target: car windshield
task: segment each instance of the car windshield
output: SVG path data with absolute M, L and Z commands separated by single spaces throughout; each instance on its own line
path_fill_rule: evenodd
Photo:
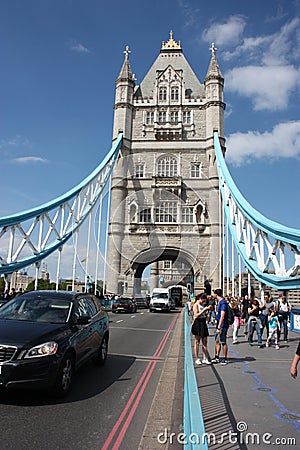
M 123 304 L 126 304 L 130 302 L 130 299 L 125 299 L 127 298 L 123 299 L 119 299 L 118 298 L 117 303 Z
M 32 296 L 25 297 L 19 296 L 2 306 L 0 310 L 0 319 L 15 320 L 19 320 L 36 322 L 66 323 L 70 315 L 72 303 L 69 300 L 52 298 L 39 298 Z
M 168 294 L 166 293 L 159 293 L 155 294 L 151 297 L 154 299 L 160 299 L 158 298 L 164 299 L 168 299 Z

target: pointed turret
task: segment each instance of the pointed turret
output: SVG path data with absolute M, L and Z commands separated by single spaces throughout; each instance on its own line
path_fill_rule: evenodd
M 125 139 L 131 139 L 132 123 L 133 97 L 135 82 L 134 76 L 131 70 L 129 59 L 129 54 L 131 53 L 127 45 L 124 52 L 125 56 L 123 64 L 116 82 L 115 104 L 114 108 L 115 112 L 114 117 L 114 127 L 113 138 L 114 140 L 121 131 Z
M 207 110 L 206 133 L 209 138 L 213 139 L 213 131 L 218 130 L 220 138 L 224 136 L 224 112 L 225 108 L 223 92 L 224 90 L 224 79 L 220 70 L 216 57 L 216 53 L 217 49 L 212 42 L 210 50 L 212 53 L 210 64 L 204 82 L 207 104 Z
M 216 58 L 216 53 L 217 49 L 214 44 L 213 42 L 210 49 L 212 53 L 211 59 L 205 80 L 206 83 L 209 79 L 218 79 L 223 82 L 224 82 L 224 78 L 223 77 Z
M 124 53 L 125 54 L 125 58 L 117 80 L 118 81 L 122 80 L 126 80 L 134 82 L 134 77 L 131 70 L 129 59 L 129 55 L 131 52 L 128 46 L 126 46 Z

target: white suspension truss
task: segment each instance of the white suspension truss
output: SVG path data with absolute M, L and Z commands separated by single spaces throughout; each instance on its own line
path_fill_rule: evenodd
M 80 227 L 96 205 L 110 177 L 119 150 L 122 144 L 122 134 L 120 134 L 109 152 L 99 166 L 84 180 L 77 186 L 60 197 L 36 208 L 0 219 L 0 274 L 10 274 L 21 269 L 38 263 L 57 250 L 61 250 L 63 246 Z
M 291 228 L 281 225 L 266 218 L 253 208 L 240 193 L 234 183 L 225 163 L 217 131 L 214 134 L 214 143 L 220 190 L 222 195 L 223 207 L 226 215 L 230 233 L 232 237 L 237 251 L 246 266 L 255 277 L 263 284 L 279 289 L 293 289 L 300 288 L 300 231 L 296 229 Z

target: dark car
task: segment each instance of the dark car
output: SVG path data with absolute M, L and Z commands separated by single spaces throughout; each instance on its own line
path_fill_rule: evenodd
M 8 300 L 4 299 L 0 299 L 0 308 L 8 302 Z
M 69 392 L 75 370 L 85 362 L 92 359 L 96 364 L 104 364 L 107 357 L 109 334 L 109 323 L 108 316 L 101 306 L 99 299 L 91 294 L 69 292 L 41 291 L 33 291 L 14 298 L 1 307 L 0 312 L 0 387 L 50 387 L 53 392 L 61 397 Z
M 136 295 L 134 298 L 135 302 L 137 306 L 137 308 L 148 308 L 148 303 L 146 297 L 141 295 Z
M 135 313 L 137 310 L 137 306 L 133 299 L 131 298 L 117 298 L 119 299 L 114 299 L 112 305 L 112 312 L 116 313 L 120 312 Z

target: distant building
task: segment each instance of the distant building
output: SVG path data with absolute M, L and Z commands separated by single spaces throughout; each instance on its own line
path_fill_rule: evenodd
M 21 271 L 17 272 L 13 272 L 11 279 L 10 287 L 16 289 L 16 292 L 20 290 L 25 291 L 30 283 L 35 280 L 34 279 L 34 278 L 28 275 L 26 271 Z
M 84 293 L 85 291 L 85 282 L 75 280 L 74 285 L 74 290 L 73 287 L 73 281 L 71 280 L 65 280 L 66 286 L 66 291 L 72 291 L 80 293 Z

